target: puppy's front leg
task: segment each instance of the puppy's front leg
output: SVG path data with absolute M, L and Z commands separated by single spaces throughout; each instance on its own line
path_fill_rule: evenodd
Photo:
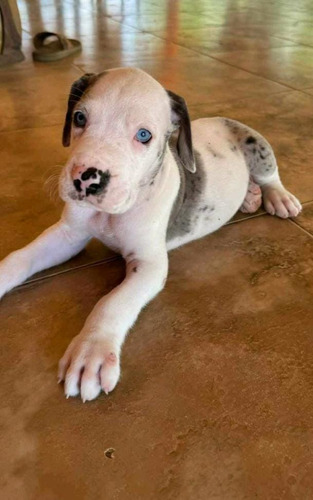
M 42 270 L 59 264 L 69 259 L 81 251 L 85 246 L 90 238 L 85 232 L 79 232 L 62 219 L 60 221 L 46 230 L 37 238 L 32 242 L 23 248 L 13 252 L 0 262 L 0 298 L 10 290 L 23 282 L 31 275 Z
M 156 251 L 152 254 L 139 257 L 133 257 L 127 261 L 126 277 L 122 283 L 99 301 L 88 318 L 81 333 L 73 339 L 60 362 L 58 376 L 60 381 L 65 380 L 65 393 L 67 397 L 76 395 L 80 393 L 83 401 L 95 399 L 102 389 L 106 394 L 113 390 L 119 380 L 120 368 L 119 360 L 121 347 L 128 331 L 135 321 L 140 311 L 163 287 L 167 276 L 168 264 L 167 252 L 164 246 L 160 251 Z

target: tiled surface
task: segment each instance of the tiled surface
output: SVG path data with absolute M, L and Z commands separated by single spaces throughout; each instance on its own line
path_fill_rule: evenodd
M 313 89 L 311 88 L 307 89 L 305 89 L 305 92 L 311 95 L 313 95 Z
M 197 28 L 191 31 L 173 32 L 169 38 L 174 42 L 205 54 L 209 54 L 214 51 L 236 51 L 240 50 L 251 51 L 266 49 L 277 47 L 292 46 L 296 44 L 294 42 L 273 36 L 264 37 L 264 33 L 260 32 L 254 33 L 247 33 L 238 31 L 232 27 L 222 26 L 212 26 L 204 28 Z
M 16 69 L 11 66 L 5 70 L 1 70 L 0 77 L 0 104 L 1 108 L 0 123 L 0 141 L 6 141 L 6 136 L 1 135 L 3 131 L 47 126 L 62 123 L 69 90 L 71 85 L 74 80 L 80 77 L 81 73 L 80 69 L 70 64 L 58 63 L 54 63 L 48 67 L 40 65 L 37 71 L 37 66 L 27 61 L 21 63 Z M 26 45 L 31 48 L 31 41 L 27 41 Z
M 309 203 L 305 206 L 305 210 L 300 215 L 298 218 L 296 218 L 294 222 L 297 224 L 311 235 L 313 236 L 313 203 Z
M 79 400 L 66 401 L 55 381 L 56 365 L 70 339 L 78 332 L 95 301 L 123 279 L 124 263 L 95 241 L 80 255 L 56 269 L 49 270 L 3 299 L 0 306 L 2 340 L 1 373 L 2 423 L 0 465 L 3 475 L 0 487 L 1 497 L 13 499 L 171 499 L 309 499 L 313 497 L 312 406 L 312 313 L 313 177 L 312 173 L 313 43 L 312 31 L 313 10 L 309 2 L 285 0 L 274 2 L 152 1 L 20 0 L 25 62 L 0 70 L 1 228 L 0 257 L 25 244 L 58 219 L 63 205 L 54 198 L 55 179 L 44 189 L 44 182 L 62 166 L 68 152 L 61 147 L 61 134 L 68 90 L 73 80 L 85 71 L 96 71 L 120 65 L 140 66 L 188 101 L 192 117 L 223 115 L 242 121 L 262 132 L 274 146 L 285 185 L 305 203 L 303 214 L 294 221 L 282 221 L 264 214 L 250 219 L 238 213 L 233 223 L 213 235 L 170 253 L 170 276 L 165 290 L 144 311 L 127 339 L 122 360 L 123 378 L 112 395 L 83 406 Z M 62 31 L 83 41 L 83 53 L 51 65 L 31 62 L 31 37 L 42 29 Z M 115 459 L 108 459 L 103 452 L 110 447 L 115 448 Z
M 251 95 L 258 96 L 281 92 L 287 90 L 284 86 L 230 66 L 210 58 L 173 44 L 157 38 L 155 44 L 164 48 L 163 55 L 159 51 L 150 58 L 138 55 L 124 61 L 125 65 L 135 65 L 149 73 L 166 87 L 183 95 L 189 104 L 209 103 L 212 99 L 219 101 L 239 99 Z M 95 62 L 88 58 L 87 62 L 82 61 L 78 64 L 85 71 L 100 71 L 103 66 L 101 57 Z M 194 74 L 195 68 L 197 73 L 196 79 Z
M 123 376 L 117 389 L 109 396 L 84 405 L 78 400 L 65 400 L 60 386 L 55 383 L 56 363 L 68 342 L 79 330 L 95 302 L 123 278 L 123 265 L 118 262 L 69 273 L 13 292 L 3 299 L 1 367 L 2 432 L 1 438 L 3 482 L 2 497 L 23 499 L 36 498 L 68 499 L 106 498 L 180 498 L 309 498 L 306 494 L 313 489 L 312 436 L 313 395 L 312 380 L 312 283 L 311 279 L 313 240 L 290 222 L 268 217 L 260 218 L 229 226 L 211 236 L 172 252 L 170 256 L 171 270 L 166 288 L 142 314 L 134 330 L 127 340 L 122 358 Z M 112 446 L 115 450 L 115 459 L 108 459 L 103 452 Z
M 253 51 L 243 51 L 217 52 L 212 51 L 212 56 L 216 57 L 220 60 L 246 70 L 254 74 L 261 75 L 265 78 L 284 84 L 295 89 L 302 89 L 312 85 L 313 73 L 313 47 L 300 46 L 290 47 L 271 48 L 267 50 Z

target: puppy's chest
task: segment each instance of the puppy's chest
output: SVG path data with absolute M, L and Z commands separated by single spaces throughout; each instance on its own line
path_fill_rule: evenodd
M 113 218 L 108 214 L 99 212 L 92 216 L 89 222 L 89 229 L 93 237 L 98 239 L 107 246 L 113 250 L 119 253 L 121 252 L 121 242 L 119 236 L 119 232 L 117 228 Z
M 118 216 L 101 213 L 100 212 L 91 217 L 89 222 L 90 226 L 89 229 L 92 236 L 98 239 L 109 248 L 118 253 L 122 254 L 126 251 L 127 252 L 128 247 L 132 247 L 136 232 L 134 227 L 130 231 L 130 225 L 125 223 L 125 217 Z

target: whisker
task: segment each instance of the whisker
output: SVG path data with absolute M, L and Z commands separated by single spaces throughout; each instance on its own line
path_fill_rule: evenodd
M 59 202 L 59 178 L 63 165 L 56 165 L 49 167 L 47 171 L 45 171 L 43 181 L 43 186 L 49 197 L 52 201 L 53 203 L 57 203 L 58 200 Z

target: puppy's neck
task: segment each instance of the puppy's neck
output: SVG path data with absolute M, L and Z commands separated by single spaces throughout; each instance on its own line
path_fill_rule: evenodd
M 153 168 L 148 179 L 147 179 L 141 184 L 137 200 L 135 205 L 140 205 L 147 200 L 151 202 L 155 199 L 160 207 L 163 202 L 171 198 L 176 198 L 172 195 L 178 191 L 179 183 L 179 175 L 176 163 L 168 144 L 167 144 L 159 160 L 159 165 L 157 162 Z

